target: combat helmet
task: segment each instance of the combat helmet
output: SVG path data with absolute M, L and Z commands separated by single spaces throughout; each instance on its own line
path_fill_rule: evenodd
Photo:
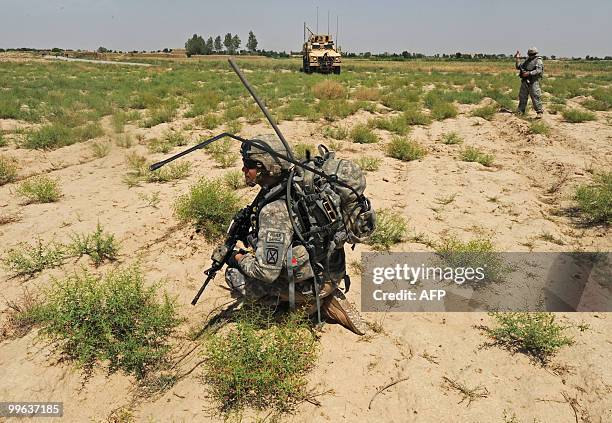
M 536 46 L 529 48 L 527 53 L 529 56 L 533 56 L 538 54 L 538 50 Z
M 284 160 L 274 156 L 248 143 L 243 143 L 241 150 L 242 158 L 246 165 L 250 165 L 255 167 L 259 170 L 258 174 L 266 174 L 272 176 L 278 176 L 291 169 L 292 164 Z M 283 155 L 288 156 L 287 149 L 277 136 L 273 134 L 264 134 L 255 136 L 251 140 L 254 144 L 258 144 L 269 148 L 274 151 Z

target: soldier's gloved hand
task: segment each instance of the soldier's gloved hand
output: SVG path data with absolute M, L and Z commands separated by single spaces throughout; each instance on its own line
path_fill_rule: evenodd
M 217 262 L 221 262 L 227 253 L 228 250 L 226 245 L 222 244 L 218 246 L 217 246 L 213 253 L 211 257 L 212 260 Z
M 238 254 L 242 255 L 246 254 L 246 251 L 242 249 L 238 250 L 239 251 L 234 250 L 228 259 L 228 263 L 227 263 L 229 267 L 238 268 L 239 266 L 238 261 L 236 257 Z

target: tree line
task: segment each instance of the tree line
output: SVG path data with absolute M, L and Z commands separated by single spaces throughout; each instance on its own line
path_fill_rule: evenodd
M 237 34 L 226 33 L 222 41 L 221 35 L 218 35 L 213 40 L 212 36 L 205 40 L 202 36 L 195 34 L 185 42 L 185 47 L 186 55 L 189 57 L 193 55 L 225 54 L 235 54 L 240 51 L 241 40 Z M 257 52 L 258 41 L 253 31 L 249 31 L 248 39 L 246 45 L 246 50 L 252 54 Z

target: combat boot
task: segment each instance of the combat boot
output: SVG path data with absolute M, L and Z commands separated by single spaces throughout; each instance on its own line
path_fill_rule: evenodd
M 355 333 L 359 335 L 365 335 L 367 331 L 367 326 L 360 314 L 353 305 L 346 298 L 340 290 L 336 289 L 333 294 L 328 297 L 322 306 L 322 312 L 324 312 L 327 317 Z

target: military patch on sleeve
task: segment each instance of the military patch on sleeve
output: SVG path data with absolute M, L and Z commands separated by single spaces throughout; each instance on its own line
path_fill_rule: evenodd
M 284 237 L 285 237 L 284 233 L 280 232 L 269 231 L 267 234 L 266 238 L 266 242 L 271 243 L 278 243 L 282 244 L 284 241 Z
M 266 263 L 269 264 L 276 265 L 278 261 L 278 257 L 279 253 L 277 248 L 266 248 Z

